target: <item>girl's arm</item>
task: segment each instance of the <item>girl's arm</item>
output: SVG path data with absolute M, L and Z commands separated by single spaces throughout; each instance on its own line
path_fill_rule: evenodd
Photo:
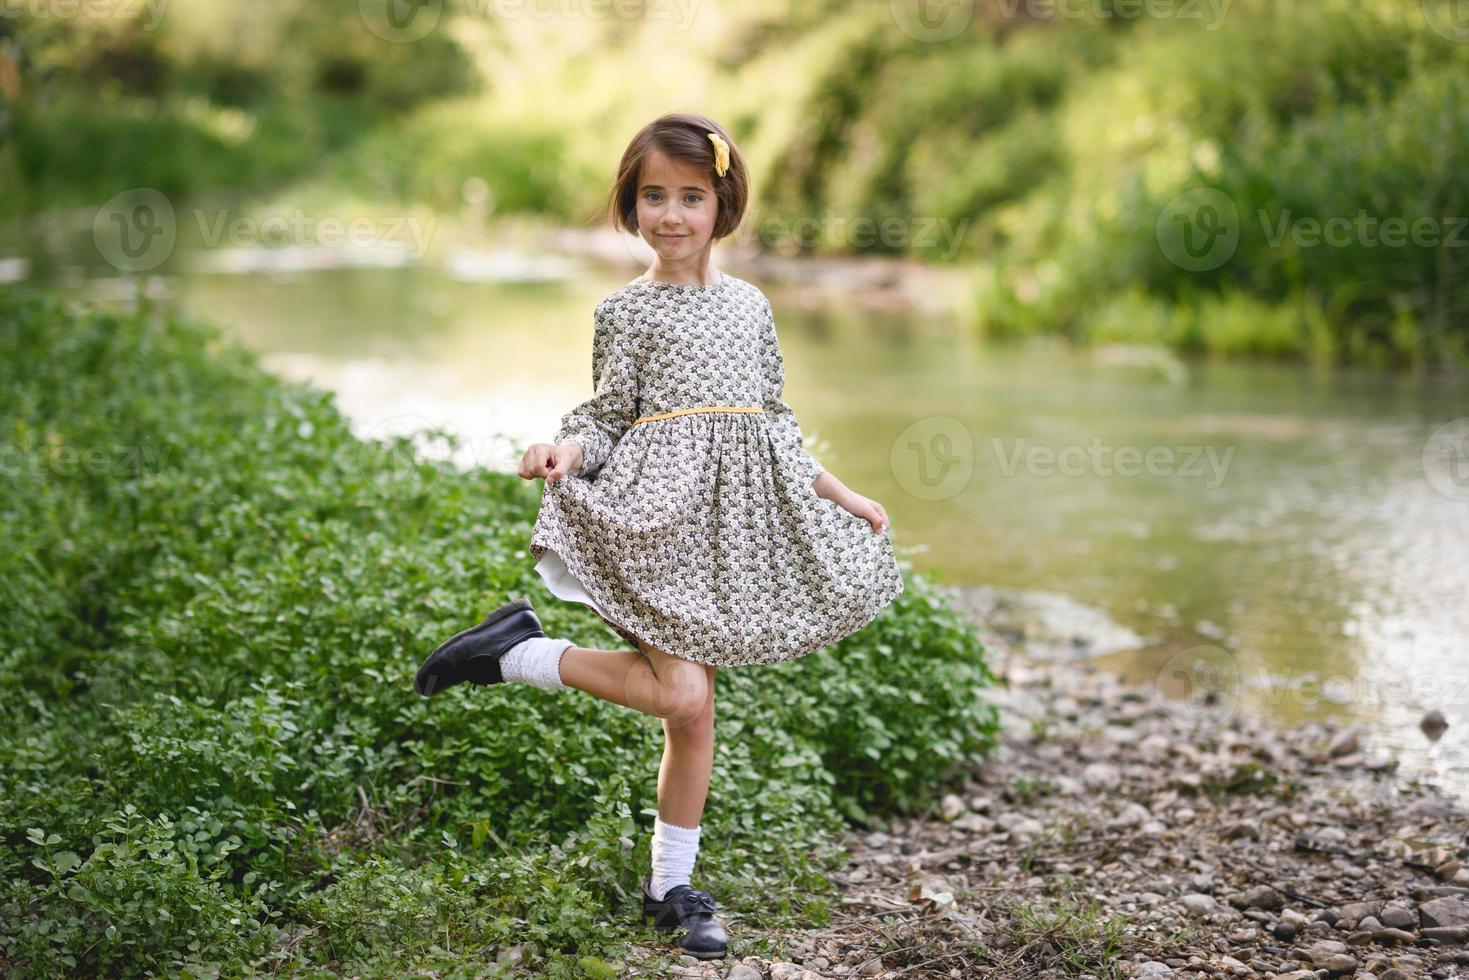
M 558 445 L 568 441 L 575 442 L 581 449 L 582 460 L 576 474 L 589 479 L 605 464 L 616 444 L 637 418 L 638 386 L 636 365 L 631 338 L 626 327 L 612 316 L 604 300 L 595 309 L 592 365 L 594 394 L 563 416 L 555 441 Z

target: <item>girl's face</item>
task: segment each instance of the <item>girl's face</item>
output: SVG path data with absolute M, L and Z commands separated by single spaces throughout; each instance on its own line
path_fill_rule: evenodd
M 637 215 L 640 235 L 657 253 L 659 265 L 677 267 L 706 251 L 718 213 L 718 202 L 709 176 L 699 168 L 671 158 L 655 149 L 644 157 L 638 180 Z

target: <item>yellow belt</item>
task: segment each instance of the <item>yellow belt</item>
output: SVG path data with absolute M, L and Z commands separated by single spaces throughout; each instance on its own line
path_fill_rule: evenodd
M 699 412 L 763 413 L 763 408 L 756 406 L 699 406 L 655 414 L 638 418 L 632 425 L 636 425 L 645 422 Z

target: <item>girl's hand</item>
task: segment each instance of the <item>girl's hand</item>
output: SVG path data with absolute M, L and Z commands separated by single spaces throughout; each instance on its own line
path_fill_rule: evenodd
M 583 460 L 582 449 L 578 442 L 569 439 L 559 444 L 539 443 L 532 445 L 526 450 L 517 474 L 528 480 L 543 476 L 548 484 L 556 482 L 569 473 L 574 474 L 580 471 Z
M 868 520 L 872 525 L 874 533 L 880 533 L 888 529 L 889 523 L 884 507 L 876 501 L 851 491 L 836 500 L 842 507 L 857 516 Z

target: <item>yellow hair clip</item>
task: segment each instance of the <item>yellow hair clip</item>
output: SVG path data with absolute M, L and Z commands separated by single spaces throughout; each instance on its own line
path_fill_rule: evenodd
M 730 152 L 727 142 L 715 132 L 708 132 L 708 136 L 715 146 L 715 169 L 718 176 L 724 176 L 729 168 Z

